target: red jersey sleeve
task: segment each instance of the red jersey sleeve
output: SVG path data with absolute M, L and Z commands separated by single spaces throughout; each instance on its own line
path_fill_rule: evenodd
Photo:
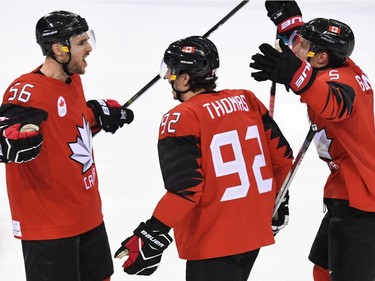
M 350 84 L 345 82 L 352 80 L 353 76 L 351 72 L 341 71 L 338 69 L 333 69 L 330 71 L 325 71 L 318 74 L 316 79 L 309 89 L 301 95 L 301 102 L 306 103 L 310 108 L 312 110 L 323 118 L 332 121 L 340 121 L 346 119 L 351 115 L 355 98 L 355 90 Z
M 224 90 L 219 92 L 201 93 L 180 104 L 163 116 L 160 128 L 158 145 L 160 166 L 167 191 L 156 207 L 153 215 L 162 222 L 173 229 L 180 257 L 186 259 L 201 259 L 222 256 L 249 251 L 274 242 L 271 226 L 272 215 L 276 193 L 291 164 L 292 158 L 291 149 L 275 123 L 268 115 L 268 111 L 250 90 Z M 232 237 L 230 243 L 225 237 Z
M 158 148 L 160 165 L 162 172 L 165 187 L 168 191 L 159 203 L 154 216 L 160 217 L 159 213 L 163 214 L 163 222 L 168 226 L 172 227 L 178 223 L 190 209 L 199 203 L 204 183 L 201 166 L 201 153 L 199 141 L 200 130 L 192 124 L 198 124 L 198 120 L 193 111 L 186 110 L 184 107 L 178 107 L 164 115 L 161 124 L 159 134 Z M 172 207 L 175 212 L 169 212 Z M 170 215 L 165 216 L 166 212 Z
M 375 208 L 375 185 L 374 181 L 375 161 L 373 150 L 375 139 L 374 105 L 373 90 L 368 77 L 352 60 L 348 59 L 341 68 L 325 69 L 320 71 L 311 87 L 301 95 L 301 101 L 307 104 L 310 121 L 318 126 L 318 130 L 314 139 L 320 158 L 326 162 L 331 172 L 324 187 L 324 197 L 349 200 L 350 206 L 366 211 L 374 212 Z

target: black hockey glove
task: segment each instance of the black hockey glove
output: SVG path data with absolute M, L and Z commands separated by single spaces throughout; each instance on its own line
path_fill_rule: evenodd
M 129 124 L 134 120 L 134 114 L 132 110 L 126 108 L 122 108 L 120 104 L 117 101 L 109 99 L 103 100 L 102 98 L 97 100 L 90 100 L 86 102 L 92 109 L 94 113 L 97 122 L 102 129 L 107 132 L 111 132 L 113 134 L 126 123 Z
M 172 243 L 173 239 L 168 234 L 166 229 L 162 227 L 157 223 L 153 223 L 152 219 L 143 224 L 143 222 L 134 230 L 134 234 L 122 242 L 122 246 L 117 250 L 114 257 L 117 258 L 121 258 L 127 255 L 129 256 L 123 265 L 124 271 L 129 274 L 144 275 L 151 275 L 157 268 L 161 260 L 163 251 Z
M 307 61 L 302 61 L 294 55 L 293 51 L 288 47 L 284 43 L 282 40 L 277 40 L 276 44 L 277 50 L 270 45 L 265 43 L 259 46 L 260 51 L 264 54 L 257 53 L 251 57 L 254 62 L 250 63 L 250 67 L 260 71 L 251 73 L 251 75 L 255 80 L 260 81 L 270 80 L 284 85 L 291 88 L 296 94 L 301 94 L 310 87 L 316 76 L 316 72 Z
M 9 163 L 13 162 L 17 163 L 21 163 L 29 161 L 35 158 L 39 155 L 42 143 L 43 143 L 43 136 L 39 132 L 39 127 L 35 125 L 28 125 L 23 127 L 21 124 L 15 124 L 8 127 L 2 131 L 0 138 L 0 162 Z
M 272 220 L 272 229 L 275 236 L 281 229 L 288 225 L 289 219 L 289 210 L 288 206 L 289 200 L 289 192 L 288 190 L 280 205 L 273 219 Z
M 277 27 L 278 37 L 279 39 L 283 39 L 284 42 L 287 42 L 289 38 L 293 31 L 300 28 L 303 24 L 302 14 L 300 9 L 295 1 L 266 1 L 265 6 L 267 10 L 267 15 L 274 23 Z

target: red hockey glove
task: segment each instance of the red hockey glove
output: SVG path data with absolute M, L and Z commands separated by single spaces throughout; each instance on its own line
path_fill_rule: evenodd
M 97 122 L 104 131 L 114 133 L 126 123 L 129 124 L 134 120 L 134 114 L 132 110 L 126 108 L 122 108 L 120 104 L 116 101 L 111 99 L 102 100 L 104 99 L 100 99 L 96 100 L 92 100 L 86 101 L 93 111 Z
M 272 228 L 274 235 L 275 235 L 288 224 L 289 220 L 289 210 L 288 206 L 289 202 L 289 192 L 288 190 L 280 205 L 276 213 L 274 218 L 272 220 Z
M 267 15 L 274 23 L 277 27 L 278 37 L 279 39 L 283 39 L 284 42 L 287 42 L 289 38 L 293 31 L 300 28 L 303 24 L 302 14 L 300 9 L 295 1 L 266 1 L 265 4 L 267 11 Z
M 122 246 L 115 252 L 115 258 L 121 258 L 127 255 L 129 256 L 123 265 L 124 271 L 129 274 L 144 275 L 151 275 L 157 268 L 161 260 L 163 251 L 172 243 L 173 239 L 166 233 L 164 229 L 157 224 L 150 221 L 149 219 L 146 223 L 142 223 L 134 230 L 134 234 L 122 242 Z
M 13 162 L 17 163 L 21 163 L 29 161 L 35 158 L 39 155 L 42 143 L 43 143 L 43 136 L 39 132 L 39 127 L 35 125 L 32 125 L 32 129 L 24 130 L 26 131 L 21 130 L 22 124 L 15 124 L 8 127 L 2 131 L 0 139 L 0 145 L 1 143 L 0 152 L 0 161 L 2 162 L 9 163 Z
M 270 45 L 265 43 L 260 45 L 259 49 L 264 54 L 257 53 L 251 57 L 254 62 L 250 63 L 250 67 L 260 71 L 251 73 L 251 75 L 255 80 L 260 81 L 270 80 L 279 83 L 283 84 L 289 87 L 297 94 L 301 94 L 310 87 L 316 76 L 316 72 L 307 61 L 302 61 L 297 57 L 296 57 L 291 49 L 284 44 L 282 40 L 278 40 L 279 48 L 281 52 L 277 50 Z

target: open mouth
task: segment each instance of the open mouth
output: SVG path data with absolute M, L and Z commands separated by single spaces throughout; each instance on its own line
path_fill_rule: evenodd
M 87 56 L 86 54 L 83 58 L 83 62 L 84 60 L 86 63 L 86 60 L 89 55 L 88 53 Z
M 82 58 L 84 59 L 82 59 L 85 64 L 86 66 L 87 64 L 86 58 L 89 56 L 87 55 Z

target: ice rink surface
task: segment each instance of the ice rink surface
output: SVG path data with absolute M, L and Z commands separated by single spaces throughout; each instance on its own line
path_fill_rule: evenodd
M 32 70 L 44 61 L 41 52 L 35 41 L 35 24 L 40 17 L 54 10 L 67 10 L 77 13 L 86 18 L 90 27 L 95 31 L 97 44 L 95 49 L 87 59 L 88 67 L 83 79 L 87 99 L 100 98 L 113 98 L 124 104 L 157 74 L 164 51 L 171 42 L 192 35 L 202 35 L 234 8 L 241 1 L 17 1 L 0 1 L 0 88 L 2 93 L 16 77 Z M 170 84 L 160 80 L 129 107 L 135 112 L 135 121 L 113 135 L 102 133 L 94 138 L 94 149 L 100 184 L 104 214 L 112 251 L 116 251 L 122 241 L 130 235 L 139 222 L 147 220 L 164 191 L 156 149 L 159 122 L 163 114 L 178 103 L 171 98 Z M 312 281 L 312 264 L 306 259 L 323 214 L 322 189 L 329 170 L 319 158 L 312 144 L 290 188 L 290 224 L 276 236 L 276 244 L 262 249 L 251 273 L 249 280 L 258 281 Z M 218 47 L 221 62 L 217 89 L 234 88 L 245 88 L 251 90 L 268 106 L 270 87 L 270 82 L 258 83 L 250 77 L 251 70 L 248 66 L 259 45 L 264 42 L 274 44 L 275 27 L 267 17 L 263 1 L 251 1 L 209 37 Z M 351 58 L 375 81 L 375 57 L 373 53 L 373 14 L 375 10 L 375 1 L 305 1 L 299 2 L 305 21 L 318 17 L 334 18 L 350 24 L 356 38 L 356 46 Z M 13 238 L 9 208 L 6 190 L 3 164 L 0 168 L 0 280 L 25 281 L 23 260 L 20 241 Z M 296 155 L 308 131 L 308 124 L 305 107 L 293 93 L 287 93 L 282 86 L 277 86 L 275 118 L 294 150 Z M 145 277 L 125 275 L 121 267 L 123 261 L 115 260 L 115 272 L 111 280 L 116 281 L 126 280 L 171 281 L 185 280 L 185 262 L 179 259 L 174 243 L 165 252 L 158 270 L 151 276 Z

